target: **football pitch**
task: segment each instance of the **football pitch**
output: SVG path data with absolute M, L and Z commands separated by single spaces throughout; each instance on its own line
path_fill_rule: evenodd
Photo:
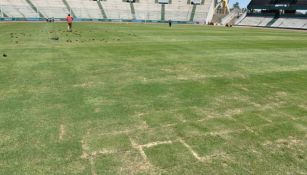
M 73 33 L 66 32 L 66 23 L 0 23 L 0 175 L 65 174 L 96 175 L 109 174 L 196 174 L 307 174 L 307 32 L 301 31 L 279 30 L 252 28 L 230 28 L 193 25 L 175 25 L 171 29 L 165 24 L 139 24 L 75 23 Z

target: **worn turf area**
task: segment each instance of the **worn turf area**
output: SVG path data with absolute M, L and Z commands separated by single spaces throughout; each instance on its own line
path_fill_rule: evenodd
M 0 23 L 0 174 L 6 175 L 21 174 L 86 174 L 90 175 L 111 174 L 307 174 L 307 33 L 300 31 L 287 31 L 264 29 L 225 28 L 187 25 L 176 25 L 172 28 L 162 24 L 128 24 L 74 23 L 74 32 L 70 33 L 65 32 L 66 27 L 65 23 Z

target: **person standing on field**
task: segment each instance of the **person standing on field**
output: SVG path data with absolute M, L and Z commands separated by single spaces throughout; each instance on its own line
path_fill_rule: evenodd
M 67 17 L 66 18 L 66 19 L 68 26 L 68 32 L 72 32 L 72 26 L 73 18 L 69 13 Z

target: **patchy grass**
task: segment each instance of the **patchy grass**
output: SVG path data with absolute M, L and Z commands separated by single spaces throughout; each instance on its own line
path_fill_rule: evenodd
M 75 23 L 73 33 L 65 32 L 65 23 L 0 23 L 0 174 L 177 174 L 307 174 L 307 85 L 307 33 L 302 31 L 210 27 L 193 25 L 176 25 L 171 29 L 162 24 L 127 24 Z M 52 40 L 56 36 L 60 40 Z

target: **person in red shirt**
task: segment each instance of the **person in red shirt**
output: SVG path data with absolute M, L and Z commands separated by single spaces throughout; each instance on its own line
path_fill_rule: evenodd
M 66 19 L 68 26 L 68 31 L 71 32 L 72 32 L 72 26 L 73 18 L 69 13 L 67 17 L 66 18 Z

